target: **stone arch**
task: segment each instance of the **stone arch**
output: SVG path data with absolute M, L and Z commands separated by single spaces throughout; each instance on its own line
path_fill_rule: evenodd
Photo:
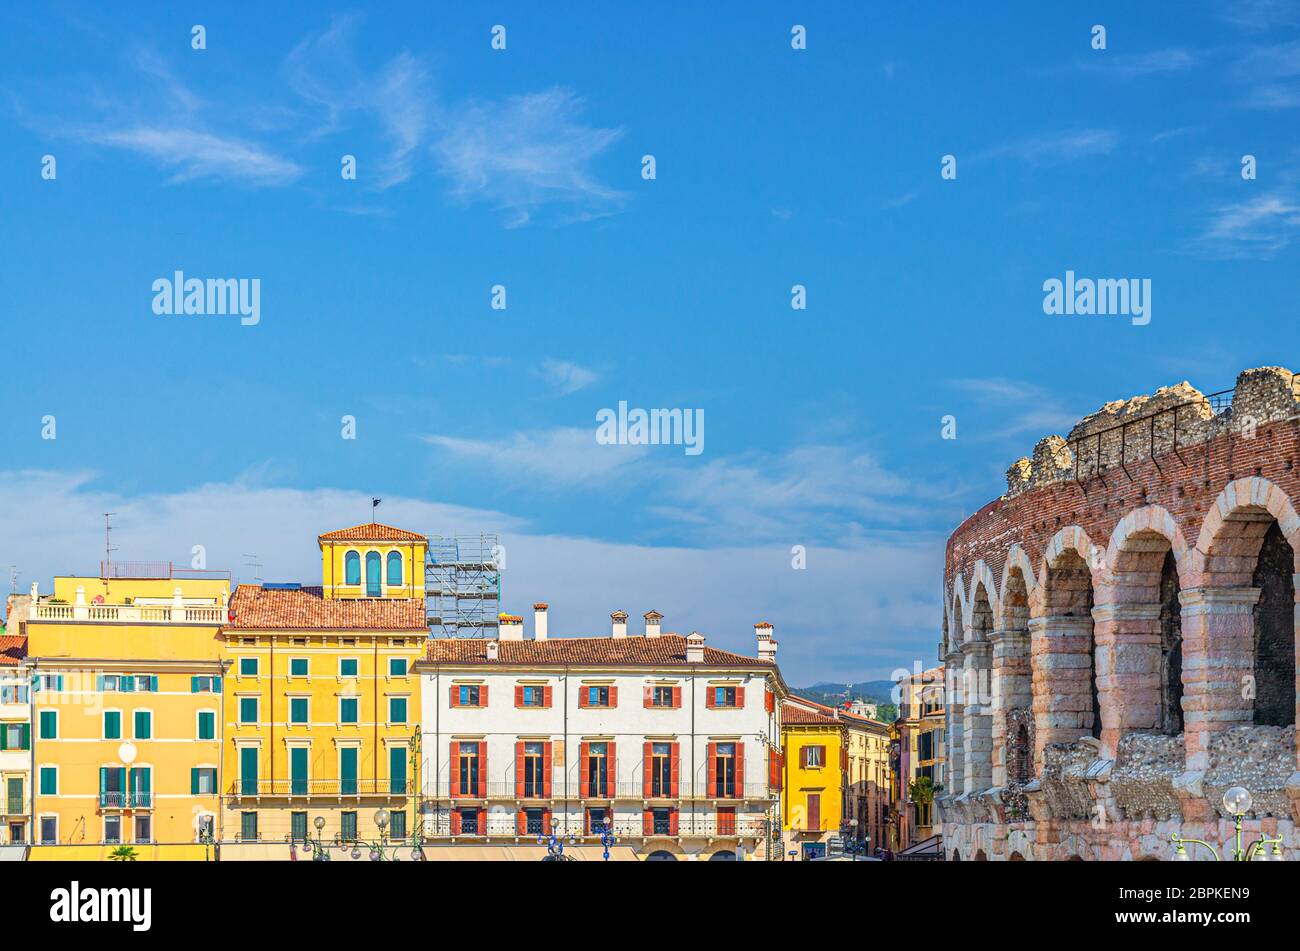
M 1032 594 L 1038 583 L 1033 568 L 1032 560 L 1018 542 L 1009 549 L 1005 560 L 1001 577 L 1001 582 L 998 588 L 1000 595 L 1000 601 L 1004 615 L 1011 608 L 1006 604 L 1008 588 L 1011 575 L 1017 571 L 1021 574 L 1026 594 Z
M 974 636 L 981 622 L 976 619 L 975 614 L 981 608 L 976 599 L 977 590 L 983 587 L 986 605 L 990 611 L 985 628 L 985 634 L 990 633 L 996 626 L 996 618 L 1000 612 L 999 589 L 992 571 L 984 560 L 980 559 L 973 568 L 972 575 L 970 596 L 967 601 L 971 614 L 966 620 L 969 638 Z
M 1025 861 L 1024 856 L 1018 851 L 1012 851 L 1008 857 L 1008 861 Z
M 985 565 L 983 576 L 978 573 L 970 598 L 970 622 L 963 650 L 963 683 L 960 697 L 963 707 L 964 790 L 969 793 L 983 792 L 991 787 L 993 750 L 992 731 L 993 692 L 992 683 L 992 635 L 994 623 L 994 609 L 983 578 L 992 579 L 992 574 Z
M 1049 744 L 1070 743 L 1087 736 L 1099 736 L 1102 725 L 1097 687 L 1093 613 L 1098 566 L 1103 560 L 1101 553 L 1081 527 L 1071 525 L 1056 534 L 1044 551 L 1038 585 L 1031 607 L 1030 631 L 1032 644 L 1032 690 L 1035 721 L 1035 764 L 1041 768 L 1043 748 Z
M 976 853 L 974 857 L 974 861 L 988 861 L 987 855 L 983 849 L 979 849 Z
M 1003 570 L 1000 610 L 992 637 L 993 711 L 993 758 L 992 781 L 994 787 L 1006 787 L 1010 784 L 1027 782 L 1033 775 L 1032 729 L 1029 734 L 1031 743 L 1024 751 L 1015 745 L 1021 738 L 1012 726 L 1013 719 L 1022 718 L 1032 724 L 1032 691 L 1029 626 L 1032 567 L 1027 555 L 1017 546 L 1013 546 Z M 1011 769 L 1012 764 L 1021 765 L 1021 753 L 1029 758 L 1028 779 L 1016 779 L 1020 772 Z
M 945 659 L 944 677 L 946 736 L 947 748 L 946 785 L 950 794 L 959 795 L 964 788 L 965 764 L 963 727 L 964 723 L 964 710 L 961 687 L 964 681 L 963 646 L 965 639 L 964 629 L 965 599 L 961 576 L 958 572 L 954 580 L 951 604 L 952 631 L 951 640 Z
M 1104 749 L 1114 752 L 1125 734 L 1133 731 L 1162 732 L 1175 736 L 1183 730 L 1182 681 L 1181 590 L 1198 577 L 1190 550 L 1173 516 L 1163 507 L 1152 505 L 1133 510 L 1119 520 L 1112 532 L 1101 566 L 1105 579 L 1094 611 L 1096 650 L 1096 674 L 1102 729 L 1100 736 Z
M 1300 569 L 1300 518 L 1291 499 L 1278 485 L 1258 476 L 1231 481 L 1219 494 L 1202 523 L 1195 551 L 1201 586 L 1183 592 L 1183 636 L 1187 662 L 1184 674 L 1184 710 L 1197 713 L 1196 730 L 1189 725 L 1186 736 L 1189 771 L 1207 768 L 1209 740 L 1215 731 L 1238 725 L 1284 726 L 1296 723 L 1295 651 L 1297 638 L 1295 576 Z M 1204 671 L 1209 667 L 1240 672 L 1240 679 L 1216 677 Z
M 954 849 L 951 855 L 950 861 L 961 861 L 960 850 Z
M 960 649 L 965 639 L 964 631 L 969 619 L 966 594 L 963 577 L 960 572 L 954 576 L 951 604 L 951 612 L 953 620 L 953 649 Z

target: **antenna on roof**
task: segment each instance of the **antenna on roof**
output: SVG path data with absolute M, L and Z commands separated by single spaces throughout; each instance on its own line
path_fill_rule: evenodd
M 253 569 L 253 581 L 262 582 L 265 580 L 261 577 L 260 571 L 264 567 L 262 563 L 256 560 L 258 556 L 254 553 L 244 553 L 243 556 L 251 561 L 246 562 L 245 566 Z
M 10 565 L 11 583 L 11 592 L 16 594 L 18 590 L 17 586 L 17 582 L 19 575 L 16 565 Z
M 372 497 L 371 502 L 371 522 L 373 525 L 376 521 L 375 516 L 375 511 L 382 500 L 382 499 L 376 497 Z
M 114 512 L 104 512 L 104 577 L 107 578 L 111 572 L 109 568 L 113 563 L 113 552 L 118 551 L 113 546 L 109 540 L 113 531 L 113 525 L 109 520 L 118 513 Z

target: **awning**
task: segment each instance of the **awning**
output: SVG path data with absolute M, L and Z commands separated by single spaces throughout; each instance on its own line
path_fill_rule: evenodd
M 428 861 L 542 861 L 547 854 L 545 846 L 529 845 L 501 845 L 471 843 L 465 844 L 424 845 L 424 853 Z M 564 855 L 576 861 L 603 861 L 603 847 L 590 845 L 566 846 Z M 610 861 L 637 861 L 637 855 L 631 847 L 616 845 L 610 849 Z
M 944 856 L 941 835 L 935 835 L 919 842 L 897 853 L 896 860 L 942 860 Z

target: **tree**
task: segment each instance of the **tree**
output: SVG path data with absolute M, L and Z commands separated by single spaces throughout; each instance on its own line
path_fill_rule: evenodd
M 128 861 L 133 862 L 138 860 L 138 855 L 135 849 L 129 845 L 120 845 L 111 852 L 108 856 L 109 861 Z

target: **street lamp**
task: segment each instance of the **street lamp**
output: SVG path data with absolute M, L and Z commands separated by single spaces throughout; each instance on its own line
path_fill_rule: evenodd
M 1243 850 L 1242 845 L 1242 824 L 1244 816 L 1252 807 L 1252 796 L 1246 788 L 1234 785 L 1225 792 L 1221 801 L 1223 810 L 1233 818 L 1235 829 L 1235 841 L 1231 861 L 1284 861 L 1281 847 L 1283 840 L 1282 836 L 1270 837 L 1262 836 Z M 1218 852 L 1208 843 L 1199 839 L 1181 837 L 1175 834 L 1169 838 L 1175 849 L 1172 860 L 1185 862 L 1192 860 L 1184 845 L 1190 843 L 1204 847 L 1216 861 L 1220 859 Z M 1272 847 L 1269 853 L 1264 852 L 1267 845 Z
M 563 837 L 557 834 L 558 826 L 558 820 L 552 818 L 549 836 L 540 832 L 537 837 L 538 845 L 544 845 L 547 849 L 547 855 L 542 861 L 566 861 L 571 860 L 564 855 L 564 844 Z M 573 835 L 567 837 L 570 845 L 574 844 L 576 840 Z
M 603 847 L 603 857 L 604 861 L 610 860 L 610 850 L 617 840 L 612 832 L 611 821 L 610 817 L 607 815 L 604 820 L 602 829 L 600 835 L 600 841 Z

